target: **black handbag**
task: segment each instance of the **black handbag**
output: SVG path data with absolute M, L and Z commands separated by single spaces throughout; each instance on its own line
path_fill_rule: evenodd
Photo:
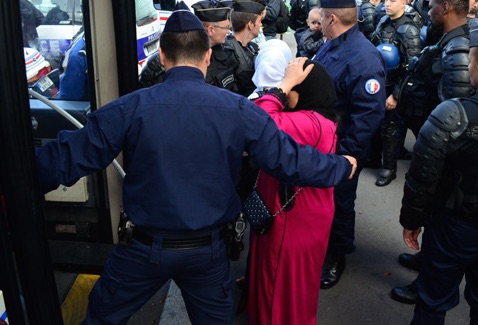
M 257 234 L 261 235 L 267 232 L 271 227 L 275 217 L 281 212 L 282 212 L 287 205 L 293 200 L 302 189 L 303 188 L 299 188 L 292 196 L 276 213 L 272 215 L 264 203 L 255 189 L 257 186 L 259 176 L 258 174 L 255 185 L 253 190 L 243 202 L 242 207 L 243 212 L 247 220 L 251 227 Z

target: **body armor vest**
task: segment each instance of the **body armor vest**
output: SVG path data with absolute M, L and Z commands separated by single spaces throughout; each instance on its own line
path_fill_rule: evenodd
M 400 76 L 400 68 L 405 67 L 412 57 L 417 55 L 421 52 L 420 33 L 419 28 L 408 14 L 404 13 L 399 19 L 391 20 L 389 16 L 384 16 L 380 21 L 372 37 L 372 43 L 376 46 L 383 43 L 393 44 L 399 50 L 400 56 L 400 65 L 397 70 L 387 74 L 386 85 L 389 86 L 394 85 L 398 80 Z
M 235 56 L 238 62 L 238 68 L 235 73 L 235 78 L 239 89 L 239 93 L 245 96 L 247 96 L 253 92 L 256 87 L 252 81 L 252 77 L 255 71 L 254 60 L 258 53 L 258 45 L 250 41 L 247 46 L 248 47 L 244 47 L 237 41 L 233 35 L 228 35 L 226 39 L 226 48 L 231 49 L 235 52 Z
M 235 81 L 235 71 L 237 68 L 237 64 L 234 58 L 232 53 L 227 53 L 231 50 L 225 50 L 222 45 L 217 45 L 212 48 L 211 62 L 207 69 L 206 80 L 207 83 L 218 87 L 227 89 L 234 92 L 239 92 Z

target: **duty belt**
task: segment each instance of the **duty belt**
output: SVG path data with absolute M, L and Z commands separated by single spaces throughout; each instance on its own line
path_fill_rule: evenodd
M 204 235 L 187 237 L 162 237 L 161 242 L 161 248 L 169 250 L 183 250 L 199 248 L 203 247 L 210 246 L 212 242 L 212 234 L 208 234 Z M 151 246 L 154 241 L 154 236 L 149 235 L 145 233 L 139 229 L 134 229 L 132 238 L 146 245 Z M 220 237 L 222 237 L 222 230 L 220 233 Z

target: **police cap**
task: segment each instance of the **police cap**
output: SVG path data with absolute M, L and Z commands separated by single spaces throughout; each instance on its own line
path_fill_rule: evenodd
M 247 0 L 234 0 L 232 6 L 233 10 L 237 12 L 241 12 L 257 14 L 259 15 L 264 11 L 265 7 L 264 5 L 258 2 Z
M 195 14 L 201 21 L 206 22 L 217 22 L 227 20 L 229 19 L 229 13 L 231 9 L 230 6 L 230 2 L 218 1 L 212 0 L 210 1 L 206 0 L 204 1 L 200 1 L 192 5 Z
M 356 7 L 356 1 L 354 0 L 321 0 L 320 3 L 320 7 L 323 8 L 351 8 Z
M 173 12 L 166 22 L 163 32 L 183 32 L 195 30 L 200 30 L 205 31 L 202 23 L 189 9 L 185 3 L 182 1 L 176 5 Z

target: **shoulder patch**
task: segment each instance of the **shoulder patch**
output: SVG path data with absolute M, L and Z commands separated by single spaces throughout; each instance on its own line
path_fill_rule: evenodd
M 373 95 L 374 94 L 378 93 L 381 87 L 380 83 L 375 79 L 369 79 L 365 84 L 365 88 L 366 92 Z

